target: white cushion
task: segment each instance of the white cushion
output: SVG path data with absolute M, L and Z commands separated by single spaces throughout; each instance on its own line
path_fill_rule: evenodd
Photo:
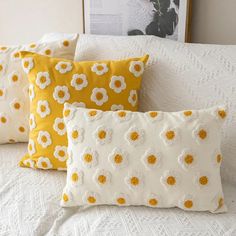
M 195 109 L 205 108 L 219 104 L 227 104 L 229 108 L 229 116 L 223 128 L 223 137 L 222 150 L 224 158 L 222 173 L 224 178 L 236 182 L 235 171 L 236 173 L 236 128 L 236 121 L 235 117 L 236 109 L 236 84 L 235 80 L 236 76 L 236 46 L 189 44 L 185 44 L 160 38 L 153 36 L 134 36 L 130 37 L 124 36 L 108 36 L 86 35 L 80 35 L 80 39 L 78 42 L 75 56 L 75 60 L 86 60 L 119 59 L 134 56 L 139 56 L 148 53 L 150 57 L 147 69 L 144 74 L 140 100 L 140 110 L 144 111 L 151 110 L 176 111 L 190 108 Z
M 152 207 L 178 207 L 185 210 L 223 212 L 227 209 L 225 208 L 220 175 L 220 167 L 222 159 L 220 148 L 220 130 L 227 113 L 224 107 L 216 107 L 204 110 L 193 110 L 177 112 L 149 112 L 111 111 L 103 112 L 99 110 L 81 108 L 65 103 L 64 111 L 70 110 L 70 118 L 64 117 L 67 131 L 68 141 L 67 181 L 61 202 L 62 206 L 98 205 L 102 204 L 117 205 L 144 205 Z
M 33 51 L 42 54 L 50 53 L 50 56 L 61 57 L 69 59 L 73 58 L 77 40 L 75 37 L 72 39 L 64 37 L 57 41 L 43 42 L 38 42 L 30 45 L 10 46 L 0 46 L 0 119 L 0 143 L 17 142 L 28 142 L 29 124 L 28 125 L 29 117 L 29 107 L 28 82 L 27 75 L 23 71 L 20 57 L 19 59 L 19 52 L 23 50 Z

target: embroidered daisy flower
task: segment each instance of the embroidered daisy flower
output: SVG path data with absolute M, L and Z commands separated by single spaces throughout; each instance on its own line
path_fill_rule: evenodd
M 178 173 L 174 171 L 167 171 L 162 175 L 164 176 L 161 176 L 160 180 L 163 185 L 164 186 L 168 189 L 176 187 L 179 183 L 180 179 L 179 181 Z
M 67 157 L 67 147 L 65 146 L 56 146 L 54 150 L 54 157 L 60 161 L 62 162 L 66 161 Z
M 27 130 L 26 126 L 22 124 L 22 126 L 21 124 L 18 128 L 18 132 L 21 134 L 25 134 Z
M 93 205 L 98 204 L 99 199 L 99 195 L 97 193 L 90 191 L 88 191 L 84 194 L 83 199 L 84 203 L 86 204 Z
M 5 53 L 10 49 L 6 46 L 0 46 L 0 55 L 1 53 Z
M 8 122 L 8 116 L 5 114 L 4 113 L 0 113 L 0 125 L 6 125 Z
M 190 149 L 184 149 L 180 155 L 179 154 L 178 161 L 180 165 L 183 169 L 188 170 L 188 169 L 193 167 L 194 165 L 195 167 L 196 161 L 196 156 L 194 152 Z
M 126 206 L 129 205 L 130 200 L 128 195 L 123 193 L 115 193 L 114 200 L 114 204 L 122 206 Z
M 69 136 L 73 143 L 75 144 L 83 142 L 84 136 L 84 129 L 77 126 L 75 126 L 70 130 L 69 135 Z
M 37 142 L 44 148 L 46 148 L 52 144 L 51 136 L 50 136 L 49 132 L 45 131 L 39 131 L 37 139 Z
M 91 148 L 87 147 L 83 150 L 83 153 L 81 155 L 81 160 L 84 166 L 88 168 L 95 167 L 98 163 L 98 155 L 97 151 Z
M 97 128 L 94 134 L 94 137 L 97 143 L 98 144 L 102 145 L 110 143 L 112 138 L 112 130 L 104 126 L 101 126 Z
M 22 60 L 22 65 L 24 72 L 28 74 L 32 69 L 34 67 L 34 63 L 33 58 L 25 58 L 23 59 Z
M 58 62 L 55 67 L 55 68 L 59 73 L 64 74 L 72 70 L 72 64 L 70 62 L 60 61 L 62 62 Z
M 143 185 L 143 178 L 142 174 L 136 171 L 132 171 L 134 172 L 129 173 L 127 177 L 125 177 L 125 182 L 130 189 L 132 190 L 136 190 L 142 187 Z
M 29 139 L 28 146 L 28 154 L 31 155 L 32 155 L 36 152 L 35 145 L 34 141 L 31 139 Z
M 135 77 L 139 77 L 143 74 L 144 70 L 144 63 L 140 61 L 131 61 L 130 64 L 129 71 L 134 74 Z
M 193 210 L 195 203 L 194 203 L 195 201 L 192 195 L 185 195 L 179 202 L 179 206 L 181 209 L 188 210 Z
M 111 80 L 109 84 L 109 87 L 113 90 L 114 90 L 115 93 L 121 93 L 124 89 L 125 91 L 126 87 L 125 78 L 122 76 L 113 76 L 112 75 Z
M 65 109 L 64 107 L 63 113 L 63 117 L 65 122 L 67 123 L 73 118 L 75 113 L 75 109 L 72 107 L 66 107 Z
M 32 84 L 30 84 L 28 90 L 30 101 L 31 101 L 35 98 L 34 85 Z
M 180 118 L 184 121 L 191 121 L 197 117 L 197 113 L 196 111 L 186 110 L 185 111 L 179 112 L 179 114 Z
M 35 166 L 35 162 L 32 160 L 28 158 L 29 159 L 25 159 L 23 162 L 24 165 L 29 168 L 33 168 L 34 170 Z
M 120 104 L 113 104 L 111 107 L 111 111 L 113 111 L 124 110 L 124 106 Z
M 100 110 L 99 110 L 91 109 L 93 110 L 89 110 L 85 112 L 85 116 L 88 121 L 94 121 L 100 119 L 102 117 L 102 113 L 104 113 Z
M 86 108 L 86 104 L 83 102 L 75 102 L 71 104 L 76 107 Z
M 21 111 L 23 107 L 23 103 L 19 100 L 18 99 L 14 99 L 10 104 L 10 105 L 12 112 L 20 112 Z
M 70 171 L 69 175 L 70 183 L 75 186 L 82 185 L 83 183 L 83 179 L 84 175 L 83 171 L 76 169 L 78 168 L 74 168 Z
M 56 100 L 59 104 L 63 104 L 70 99 L 70 94 L 68 88 L 69 87 L 63 86 L 56 86 L 54 89 L 53 96 L 54 100 Z
M 161 197 L 158 195 L 153 193 L 149 193 L 151 194 L 148 194 L 146 198 L 146 202 L 145 204 L 150 207 L 159 207 L 161 202 Z
M 72 203 L 73 201 L 73 196 L 71 192 L 69 190 L 65 189 L 64 188 L 63 193 L 61 199 L 61 204 L 62 206 L 66 206 Z
M 5 96 L 6 96 L 6 89 L 5 88 L 1 88 L 0 86 L 0 100 L 4 100 Z
M 164 116 L 163 112 L 155 111 L 148 111 L 150 112 L 146 112 L 145 115 L 148 120 L 149 121 L 153 122 L 157 121 L 161 121 L 163 118 L 163 114 Z
M 18 51 L 14 51 L 13 53 L 12 51 L 11 58 L 13 61 L 20 61 L 21 60 L 20 56 L 20 52 Z
M 46 100 L 39 100 L 37 104 L 37 112 L 41 118 L 45 118 L 46 116 L 50 115 L 51 112 L 48 101 Z
M 35 127 L 36 129 L 36 123 L 34 114 L 30 114 L 29 121 L 30 130 L 32 131 Z
M 13 72 L 9 74 L 8 79 L 11 85 L 19 85 L 21 81 L 20 75 L 17 71 L 13 71 Z
M 138 99 L 137 91 L 135 90 L 131 90 L 128 98 L 128 102 L 134 107 L 136 106 Z
M 1 60 L 0 61 L 0 75 L 3 75 L 5 73 L 6 67 L 5 63 Z
M 217 151 L 215 151 L 212 156 L 212 161 L 214 165 L 220 167 L 223 159 L 221 152 Z
M 45 50 L 44 48 L 43 54 L 47 56 L 52 56 L 53 55 L 53 51 L 52 48 L 46 48 Z
M 117 169 L 125 167 L 128 165 L 128 154 L 126 152 L 119 148 L 114 148 L 108 158 L 111 164 L 114 169 L 119 168 Z
M 153 149 L 148 149 L 145 153 L 142 158 L 142 161 L 146 168 L 148 169 L 152 169 L 156 167 L 160 167 L 161 163 L 162 155 L 160 152 L 157 152 Z
M 134 145 L 132 146 L 137 146 L 143 143 L 144 142 L 144 138 L 145 132 L 144 130 L 134 126 L 130 128 L 125 135 L 126 140 L 130 143 L 128 144 Z
M 91 67 L 91 71 L 95 73 L 100 76 L 103 75 L 108 72 L 108 68 L 106 64 L 104 63 L 96 63 Z
M 103 187 L 101 186 L 106 186 L 110 183 L 111 179 L 111 174 L 110 172 L 103 169 L 99 170 L 98 168 L 93 177 L 94 182 L 97 184 L 97 185 Z
M 75 74 L 72 76 L 71 85 L 71 86 L 75 88 L 75 89 L 79 91 L 86 87 L 87 87 L 88 83 L 87 78 L 85 74 Z
M 36 76 L 36 82 L 37 86 L 41 89 L 45 89 L 46 87 L 50 85 L 51 81 L 50 77 L 48 72 L 38 72 Z
M 216 116 L 218 120 L 224 121 L 227 116 L 228 111 L 227 111 L 226 107 L 222 106 L 223 107 L 219 107 L 213 111 L 213 115 L 214 115 Z
M 171 145 L 175 143 L 178 139 L 179 138 L 178 136 L 178 132 L 176 128 L 171 128 L 167 127 L 165 128 L 164 128 L 160 134 L 160 137 L 166 145 Z
M 39 157 L 37 161 L 37 167 L 41 169 L 46 169 L 44 170 L 48 169 L 51 169 L 53 167 L 51 161 L 50 163 L 50 159 L 46 157 L 42 157 L 44 156 L 40 157 Z
M 65 125 L 64 120 L 63 118 L 59 118 L 59 117 L 54 120 L 53 128 L 57 133 L 58 134 L 61 136 L 65 135 L 66 133 L 66 127 Z
M 195 183 L 201 188 L 205 188 L 209 186 L 210 180 L 209 174 L 202 172 L 200 173 L 198 173 L 195 179 Z
M 193 138 L 199 143 L 205 142 L 208 138 L 209 134 L 208 130 L 205 126 L 201 125 L 199 125 L 193 130 L 192 134 Z
M 122 122 L 130 120 L 132 116 L 132 113 L 128 111 L 120 110 L 118 111 L 113 113 L 113 115 L 118 122 Z
M 92 102 L 93 100 L 94 104 L 95 102 L 97 106 L 101 106 L 108 101 L 108 97 L 106 89 L 102 88 L 94 88 L 92 92 L 92 94 L 90 98 Z

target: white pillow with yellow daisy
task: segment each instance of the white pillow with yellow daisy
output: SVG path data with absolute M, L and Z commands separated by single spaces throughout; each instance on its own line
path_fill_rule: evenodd
M 222 158 L 220 147 L 221 138 L 220 130 L 227 113 L 226 109 L 222 106 L 201 110 L 192 110 L 176 112 L 167 112 L 153 111 L 144 113 L 121 110 L 104 112 L 100 110 L 79 108 L 66 102 L 64 110 L 73 110 L 73 116 L 65 117 L 65 121 L 68 139 L 67 182 L 62 195 L 61 205 L 65 207 L 88 205 L 97 205 L 104 204 L 124 206 L 129 205 L 143 205 L 156 208 L 178 207 L 185 210 L 196 211 L 225 212 L 227 209 L 225 205 L 221 182 L 220 169 Z
M 73 58 L 77 40 L 76 34 L 73 39 L 64 38 L 57 41 L 53 41 L 45 43 L 33 43 L 29 45 L 17 46 L 0 46 L 0 122 L 0 143 L 27 142 L 28 140 L 29 129 L 28 125 L 29 115 L 29 98 L 28 91 L 29 83 L 26 75 L 21 67 L 20 51 L 25 50 L 31 51 L 50 56 L 63 57 L 69 59 Z M 25 60 L 25 72 L 29 72 L 33 62 L 29 60 Z M 47 86 L 49 81 L 46 73 L 41 75 L 45 77 L 46 81 L 41 87 Z M 30 94 L 31 99 L 34 94 Z

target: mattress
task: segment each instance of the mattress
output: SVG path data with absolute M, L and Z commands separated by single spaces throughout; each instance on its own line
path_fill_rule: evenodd
M 228 213 L 215 215 L 210 213 L 199 213 L 187 212 L 177 209 L 153 209 L 145 207 L 118 207 L 104 206 L 84 208 L 76 208 L 64 209 L 59 206 L 59 200 L 65 181 L 66 173 L 64 172 L 34 170 L 21 168 L 17 165 L 20 159 L 27 149 L 27 144 L 0 145 L 0 236 L 11 235 L 27 236 L 34 235 L 55 235 L 59 236 L 88 235 L 114 235 L 118 236 L 131 235 L 176 235 L 183 236 L 218 235 L 225 236 L 236 235 L 236 187 L 230 183 L 223 183 L 227 205 L 229 210 Z

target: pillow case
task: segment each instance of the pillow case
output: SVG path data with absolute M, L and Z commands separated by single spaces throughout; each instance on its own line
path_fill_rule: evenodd
M 76 44 L 76 37 L 72 38 L 74 39 L 62 38 L 59 40 L 46 43 L 33 43 L 29 45 L 21 46 L 0 46 L 0 108 L 1 106 L 0 115 L 0 143 L 24 142 L 28 141 L 29 100 L 28 95 L 28 82 L 27 77 L 23 71 L 21 65 L 21 61 L 19 52 L 22 50 L 28 50 L 51 56 L 70 58 L 73 58 Z
M 80 35 L 75 55 L 75 60 L 101 60 L 105 58 L 122 59 L 125 57 L 134 57 L 144 52 L 150 55 L 147 68 L 145 72 L 142 87 L 140 93 L 140 99 L 139 110 L 144 111 L 153 110 L 172 111 L 188 109 L 190 107 L 193 109 L 205 108 L 219 104 L 227 104 L 231 111 L 222 131 L 223 135 L 222 150 L 225 155 L 225 160 L 222 166 L 222 177 L 226 180 L 236 183 L 236 160 L 235 156 L 236 150 L 236 121 L 235 117 L 236 111 L 236 85 L 235 81 L 236 75 L 236 45 L 228 45 L 186 44 L 174 41 L 151 36 L 109 36 L 87 35 Z
M 144 70 L 144 66 L 148 59 L 147 55 L 140 58 L 132 58 L 120 61 L 75 62 L 57 58 L 51 58 L 33 53 L 27 52 L 21 52 L 22 61 L 22 65 L 28 76 L 30 84 L 30 130 L 29 138 L 28 153 L 22 160 L 19 165 L 44 169 L 53 169 L 64 170 L 66 167 L 66 149 L 67 143 L 66 132 L 63 117 L 63 106 L 65 102 L 73 103 L 79 106 L 104 110 L 111 110 L 124 109 L 136 111 L 138 100 L 138 91 L 141 85 L 141 76 Z M 64 113 L 69 118 L 73 116 L 73 112 L 69 110 Z M 91 119 L 95 118 L 97 114 L 91 113 Z
M 144 205 L 152 207 L 179 207 L 185 210 L 220 212 L 226 211 L 221 183 L 220 168 L 222 157 L 220 149 L 220 129 L 227 113 L 224 107 L 216 107 L 204 110 L 189 110 L 170 113 L 166 112 L 154 111 L 143 113 L 120 110 L 115 112 L 109 111 L 105 112 L 97 110 L 96 119 L 90 119 L 89 114 L 95 110 L 80 108 L 65 103 L 64 111 L 73 110 L 73 116 L 69 118 L 64 117 L 68 136 L 67 182 L 62 195 L 61 205 L 66 207 L 73 206 L 106 204 L 123 205 Z

